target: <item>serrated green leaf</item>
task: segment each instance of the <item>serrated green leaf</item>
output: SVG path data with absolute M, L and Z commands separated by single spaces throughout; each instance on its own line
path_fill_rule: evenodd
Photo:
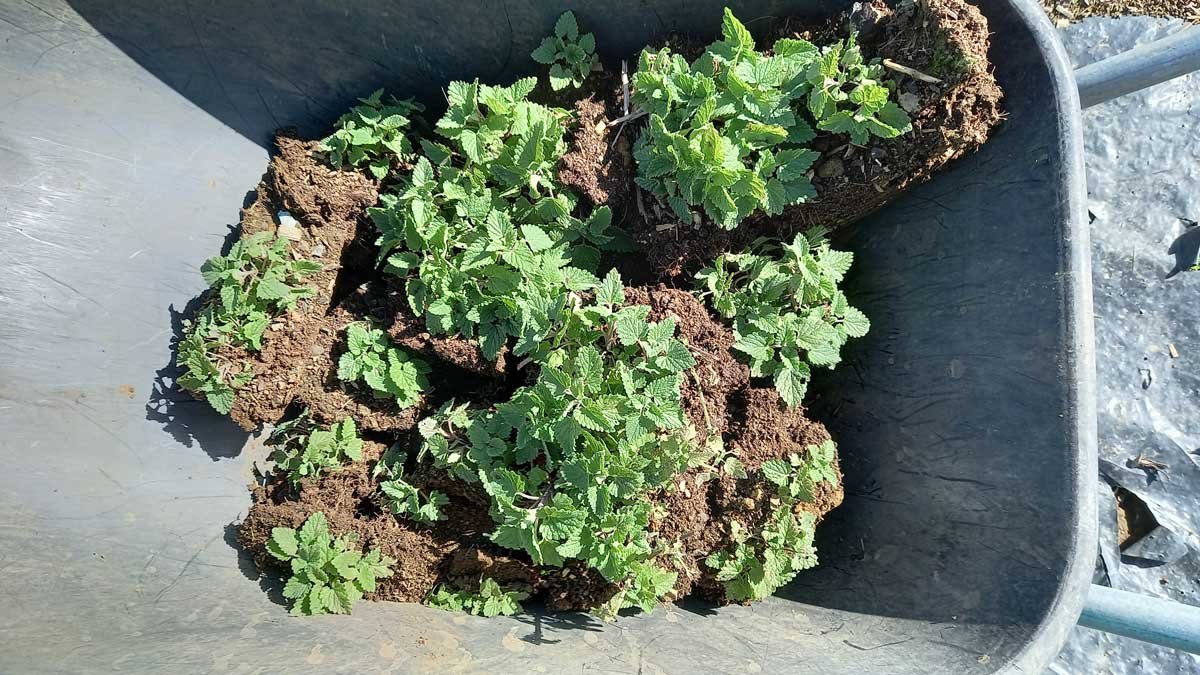
M 597 290 L 596 301 L 599 305 L 613 306 L 622 304 L 625 300 L 624 289 L 621 278 L 616 268 L 612 268 L 606 275 L 603 282 Z
M 647 318 L 650 308 L 643 305 L 624 307 L 616 314 L 614 323 L 616 334 L 623 345 L 630 346 L 634 345 L 646 335 L 649 329 Z
M 665 354 L 660 359 L 663 366 L 670 372 L 682 372 L 693 367 L 696 363 L 694 358 L 685 345 L 677 340 L 672 340 L 669 345 Z
M 542 251 L 553 246 L 555 242 L 546 232 L 536 225 L 528 224 L 520 225 L 520 229 L 526 242 L 534 252 Z
M 774 375 L 774 384 L 782 399 L 790 406 L 800 405 L 806 392 L 808 382 L 810 376 L 807 366 L 800 364 L 803 368 L 795 369 L 788 367 L 780 368 Z
M 556 22 L 554 32 L 557 37 L 572 40 L 578 39 L 578 26 L 575 15 L 570 10 L 562 14 Z
M 297 555 L 298 545 L 296 530 L 289 528 L 277 527 L 272 529 L 272 535 L 267 544 L 268 552 L 278 559 L 286 561 Z
M 763 463 L 760 468 L 765 478 L 772 483 L 781 487 L 787 484 L 792 471 L 791 467 L 787 462 L 777 459 L 773 459 Z

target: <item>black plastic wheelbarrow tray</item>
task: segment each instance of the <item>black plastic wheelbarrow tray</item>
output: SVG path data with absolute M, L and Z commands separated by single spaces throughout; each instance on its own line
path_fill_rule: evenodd
M 316 134 L 354 99 L 376 87 L 428 96 L 451 78 L 511 79 L 534 69 L 526 55 L 568 3 L 527 0 L 474 3 L 306 0 L 288 3 L 14 0 L 0 5 L 0 473 L 0 671 L 20 673 L 101 672 L 296 672 L 921 673 L 1037 672 L 1055 653 L 1081 610 L 1096 550 L 1093 496 L 1095 456 L 1090 279 L 1077 96 L 1068 61 L 1034 0 L 984 0 L 1008 117 L 987 145 L 854 228 L 846 244 L 858 257 L 850 294 L 872 319 L 873 333 L 853 347 L 847 365 L 815 390 L 845 459 L 848 499 L 819 529 L 820 566 L 762 605 L 713 609 L 684 604 L 603 624 L 577 614 L 482 620 L 413 605 L 365 602 L 352 617 L 293 619 L 255 583 L 252 565 L 233 547 L 230 524 L 247 508 L 252 448 L 233 425 L 172 387 L 168 342 L 185 304 L 203 288 L 197 266 L 219 247 L 265 167 L 271 130 L 292 124 Z M 709 33 L 719 24 L 720 2 L 614 1 L 572 5 L 609 57 L 627 55 L 667 29 Z M 832 13 L 842 3 L 747 3 L 735 7 L 740 16 Z

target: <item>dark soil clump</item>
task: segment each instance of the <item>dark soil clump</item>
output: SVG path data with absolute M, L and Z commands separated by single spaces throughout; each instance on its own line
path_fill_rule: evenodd
M 408 309 L 401 290 L 389 280 L 379 291 L 364 287 L 375 270 L 374 231 L 365 211 L 378 200 L 377 184 L 358 172 L 332 170 L 313 154 L 316 144 L 282 135 L 277 138 L 278 152 L 257 191 L 255 201 L 242 212 L 241 232 L 277 231 L 276 210 L 287 210 L 300 224 L 293 247 L 326 265 L 310 280 L 315 296 L 301 302 L 294 311 L 274 321 L 263 340 L 263 349 L 255 354 L 231 347 L 225 357 L 234 362 L 250 362 L 256 377 L 239 391 L 230 417 L 247 430 L 279 422 L 292 404 L 307 406 L 318 420 L 327 424 L 354 415 L 363 429 L 394 432 L 409 429 L 428 411 L 423 404 L 399 412 L 391 401 L 374 397 L 367 389 L 344 386 L 336 376 L 337 360 L 344 351 L 344 330 L 349 324 L 369 317 L 386 326 L 396 345 L 434 362 L 435 372 L 429 376 L 435 391 L 429 394 L 445 399 L 467 388 L 480 389 L 477 375 L 494 381 L 505 374 L 506 362 L 503 355 L 495 362 L 487 361 L 476 343 L 456 337 L 431 336 Z
M 697 362 L 697 366 L 685 377 L 681 390 L 686 415 L 701 435 L 721 435 L 726 431 L 729 421 L 725 402 L 732 393 L 749 384 L 749 368 L 735 359 L 731 350 L 734 339 L 730 330 L 713 319 L 699 299 L 687 292 L 660 285 L 652 287 L 626 289 L 626 303 L 651 306 L 650 321 L 659 321 L 668 317 L 676 318 L 679 339 L 687 344 Z
M 364 443 L 364 461 L 306 481 L 295 490 L 284 480 L 277 479 L 253 492 L 254 503 L 238 531 L 238 541 L 253 557 L 259 569 L 281 569 L 282 564 L 265 550 L 274 527 L 298 528 L 314 512 L 323 512 L 329 522 L 331 532 L 336 535 L 355 534 L 366 549 L 375 548 L 396 559 L 391 577 L 381 579 L 370 599 L 420 602 L 439 579 L 439 568 L 457 546 L 456 542 L 410 526 L 375 504 L 379 492 L 369 470 L 384 448 L 381 444 Z
M 617 131 L 606 126 L 611 114 L 604 104 L 589 96 L 576 102 L 574 111 L 578 118 L 578 125 L 569 144 L 569 149 L 559 162 L 559 178 L 562 184 L 597 206 L 607 204 L 617 212 L 626 203 L 632 184 L 634 168 L 629 135 L 623 134 L 615 138 Z
M 293 239 L 293 249 L 324 264 L 324 268 L 308 280 L 315 293 L 312 298 L 301 301 L 294 311 L 274 321 L 264 337 L 262 350 L 256 354 L 233 348 L 227 356 L 234 362 L 249 362 L 256 377 L 239 391 L 230 417 L 249 431 L 263 423 L 277 423 L 302 390 L 310 406 L 324 403 L 318 394 L 336 368 L 332 347 L 339 333 L 353 319 L 332 314 L 334 295 L 344 271 L 370 267 L 373 253 L 364 242 L 369 241 L 366 209 L 378 201 L 378 185 L 360 173 L 332 170 L 312 155 L 316 143 L 281 134 L 276 140 L 278 150 L 262 183 L 257 188 L 255 201 L 242 212 L 241 235 L 278 230 L 275 214 L 279 210 L 288 210 L 301 226 L 288 232 Z M 346 402 L 333 402 L 324 407 L 334 410 L 351 406 Z
M 901 2 L 895 10 L 876 0 L 870 30 L 861 39 L 865 57 L 887 59 L 942 80 L 932 84 L 895 72 L 889 72 L 912 117 L 913 131 L 890 140 L 873 139 L 866 148 L 849 144 L 843 136 L 820 131 L 812 146 L 822 153 L 810 176 L 818 196 L 805 203 L 787 207 L 782 217 L 751 216 L 732 232 L 705 221 L 698 224 L 678 223 L 672 214 L 645 194 L 642 221 L 629 226 L 635 237 L 646 249 L 651 265 L 664 277 L 688 276 L 724 251 L 742 248 L 758 237 L 789 238 L 796 232 L 819 226 L 833 229 L 861 219 L 914 185 L 926 181 L 948 163 L 978 148 L 1004 116 L 999 105 L 1003 94 L 990 70 L 987 54 L 990 42 L 987 22 L 976 7 L 961 0 L 932 0 L 920 4 Z M 805 36 L 826 42 L 847 36 L 851 26 L 862 29 L 862 18 L 841 16 L 826 24 L 803 26 L 787 20 L 778 23 L 775 37 Z
M 776 489 L 756 470 L 768 459 L 787 459 L 792 453 L 807 459 L 807 447 L 828 440 L 830 436 L 824 426 L 806 417 L 803 408 L 786 408 L 773 388 L 746 388 L 735 391 L 728 401 L 728 430 L 724 436 L 724 448 L 740 460 L 748 476 L 740 479 L 705 466 L 689 471 L 674 485 L 655 498 L 666 514 L 651 525 L 661 541 L 674 543 L 673 555 L 663 556 L 662 565 L 674 567 L 679 573 L 674 593 L 676 597 L 695 595 L 717 602 L 723 601 L 723 588 L 704 563 L 707 553 L 733 547 L 730 524 L 735 521 L 748 531 L 760 531 L 776 508 L 771 499 Z M 818 484 L 813 502 L 797 504 L 796 509 L 811 512 L 818 520 L 842 502 L 843 493 L 840 479 L 837 486 Z
M 749 368 L 735 355 L 733 332 L 686 289 L 692 273 L 719 254 L 762 237 L 785 238 L 814 226 L 836 227 L 859 219 L 982 143 L 1001 118 L 1000 91 L 988 69 L 988 26 L 976 8 L 960 0 L 933 0 L 891 8 L 878 2 L 820 24 L 776 20 L 772 36 L 803 36 L 825 43 L 858 29 L 867 56 L 885 58 L 939 78 L 934 84 L 891 73 L 913 122 L 913 132 L 861 148 L 824 133 L 813 142 L 822 155 L 811 176 L 819 196 L 774 218 L 751 217 L 732 233 L 705 222 L 680 224 L 657 200 L 637 188 L 631 148 L 644 121 L 609 125 L 625 111 L 620 80 L 613 72 L 594 73 L 582 91 L 553 92 L 539 84 L 537 99 L 572 110 L 575 119 L 558 170 L 558 182 L 581 198 L 577 215 L 602 204 L 613 208 L 614 222 L 632 235 L 643 250 L 606 258 L 623 274 L 627 304 L 649 305 L 652 322 L 671 317 L 698 365 L 684 373 L 680 397 L 699 446 L 712 452 L 650 498 L 655 506 L 649 529 L 659 566 L 678 572 L 673 598 L 694 595 L 724 603 L 724 588 L 704 562 L 708 554 L 734 546 L 731 523 L 758 533 L 779 505 L 775 489 L 758 470 L 765 461 L 806 454 L 831 436 L 800 407 L 787 408 L 773 388 L 751 380 Z M 298 527 L 317 510 L 324 513 L 334 534 L 354 534 L 365 549 L 377 548 L 397 561 L 369 599 L 418 602 L 440 584 L 472 591 L 487 577 L 512 590 L 524 590 L 551 610 L 590 610 L 605 604 L 621 589 L 575 559 L 560 568 L 539 568 L 523 553 L 491 544 L 490 498 L 478 483 L 459 482 L 410 452 L 404 478 L 425 493 L 435 489 L 447 495 L 446 518 L 428 526 L 393 515 L 372 472 L 385 449 L 394 443 L 409 451 L 419 446 L 416 424 L 448 399 L 485 406 L 503 401 L 530 376 L 504 347 L 496 360 L 486 359 L 475 339 L 430 334 L 408 305 L 402 281 L 380 270 L 375 228 L 365 211 L 378 201 L 380 183 L 359 171 L 329 169 L 314 143 L 284 134 L 277 139 L 278 151 L 240 222 L 241 235 L 272 231 L 291 238 L 293 254 L 321 262 L 325 267 L 310 279 L 315 293 L 269 327 L 257 354 L 229 348 L 226 359 L 251 364 L 255 378 L 237 392 L 231 418 L 248 430 L 275 423 L 305 407 L 322 426 L 353 416 L 365 439 L 363 459 L 293 486 L 278 472 L 253 491 L 253 504 L 237 535 L 260 569 L 286 570 L 264 548 L 273 527 Z M 341 382 L 336 375 L 349 323 L 367 320 L 386 330 L 393 344 L 430 363 L 429 387 L 416 406 L 403 410 L 360 385 Z M 843 501 L 841 480 L 817 485 L 812 501 L 794 506 L 820 519 Z M 693 59 L 711 41 L 671 37 L 665 42 Z M 280 229 L 277 211 L 289 210 L 299 227 Z M 722 468 L 730 458 L 745 469 L 745 476 Z

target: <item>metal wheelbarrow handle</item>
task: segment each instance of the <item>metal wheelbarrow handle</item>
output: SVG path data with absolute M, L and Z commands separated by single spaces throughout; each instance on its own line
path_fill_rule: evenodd
M 1118 55 L 1087 65 L 1075 71 L 1075 75 L 1081 107 L 1087 108 L 1192 72 L 1200 68 L 1200 27 L 1189 27 L 1156 41 L 1142 45 Z

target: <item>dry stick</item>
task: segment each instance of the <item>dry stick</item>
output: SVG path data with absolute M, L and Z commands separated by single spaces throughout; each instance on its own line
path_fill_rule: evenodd
M 883 59 L 882 64 L 887 68 L 907 75 L 923 82 L 934 84 L 941 84 L 942 80 L 907 66 L 902 65 L 888 59 Z
M 694 368 L 688 372 L 692 377 L 697 387 L 698 396 L 701 404 L 705 422 L 710 432 L 714 429 L 707 405 L 702 386 L 699 378 L 696 374 Z
M 610 144 L 610 148 L 615 148 L 616 144 L 620 138 L 621 134 L 626 126 L 627 125 L 621 125 L 618 130 L 618 131 L 614 136 L 612 141 Z
M 636 203 L 639 212 L 644 222 L 649 222 L 643 201 L 641 187 L 635 186 Z
M 623 115 L 629 115 L 629 109 L 630 89 L 629 84 L 627 64 L 626 60 L 622 60 L 621 65 L 621 74 L 623 98 Z
M 623 106 L 623 119 L 629 118 L 630 92 L 628 76 L 627 62 L 622 59 L 622 70 L 621 74 L 622 82 Z M 609 147 L 615 147 L 626 125 L 621 124 Z M 607 126 L 611 127 L 612 123 Z
M 637 119 L 648 114 L 646 111 L 638 111 L 621 116 L 621 117 L 608 122 L 608 127 L 612 127 L 619 124 Z

